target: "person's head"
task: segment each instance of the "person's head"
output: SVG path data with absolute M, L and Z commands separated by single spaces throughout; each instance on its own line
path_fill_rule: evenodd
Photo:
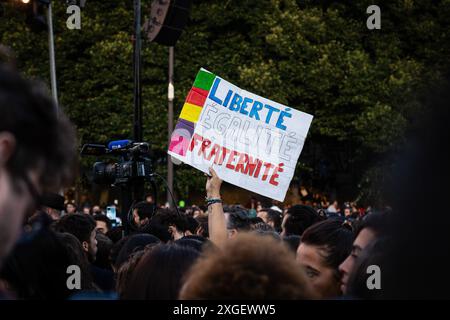
M 97 247 L 96 258 L 94 264 L 98 267 L 104 269 L 111 269 L 111 265 L 109 259 L 111 250 L 113 246 L 113 242 L 107 236 L 100 232 L 97 232 L 96 237 L 97 243 Z
M 121 264 L 118 269 L 115 269 L 116 275 L 117 275 L 116 280 L 116 291 L 120 298 L 129 283 L 131 278 L 135 271 L 137 265 L 146 252 L 146 250 L 138 250 L 140 251 L 133 252 L 126 261 Z
M 36 221 L 31 231 L 23 235 L 16 245 L 14 249 L 5 261 L 1 271 L 0 278 L 5 282 L 8 290 L 14 292 L 18 299 L 67 299 L 72 292 L 68 288 L 66 284 L 67 278 L 66 270 L 73 262 L 69 257 L 68 253 L 60 240 L 55 233 L 51 230 L 41 221 Z
M 271 232 L 275 232 L 274 228 L 270 225 L 264 222 L 263 221 L 261 218 L 255 217 L 257 218 L 250 218 L 250 224 L 251 222 L 250 229 L 252 231 Z
M 195 235 L 197 230 L 199 226 L 199 224 L 197 220 L 193 217 L 189 216 L 186 216 L 187 227 L 187 231 L 186 234 L 191 235 Z
M 87 257 L 79 240 L 73 235 L 69 233 L 61 233 L 57 232 L 56 234 L 60 242 L 65 248 L 70 260 L 70 265 L 75 265 L 80 267 L 81 276 L 80 281 L 81 286 L 81 290 L 93 290 L 94 288 L 93 281 L 89 265 L 89 261 Z
M 192 248 L 185 246 L 181 246 L 174 244 L 160 244 L 155 246 L 148 248 L 137 264 L 129 281 L 125 286 L 124 290 L 120 294 L 120 298 L 126 300 L 174 300 L 178 298 L 179 292 L 182 285 L 182 281 L 183 277 L 199 256 L 199 252 Z
M 354 264 L 360 253 L 365 248 L 379 236 L 386 232 L 389 220 L 388 213 L 380 212 L 372 212 L 374 213 L 367 214 L 361 221 L 357 227 L 355 234 L 355 238 L 352 247 L 351 252 L 342 263 L 339 267 L 341 274 L 341 290 L 346 294 L 346 288 L 349 277 L 353 269 Z
M 352 214 L 352 209 L 349 207 L 345 207 L 344 212 L 344 216 L 346 217 L 350 217 Z
M 228 235 L 229 239 L 235 237 L 239 232 L 243 232 L 251 230 L 251 222 L 246 210 L 244 208 L 237 206 L 231 206 L 229 207 L 224 207 L 224 210 L 227 227 Z
M 145 201 L 148 203 L 152 204 L 154 203 L 153 196 L 154 195 L 148 194 L 145 196 Z
M 90 215 L 91 213 L 91 207 L 89 205 L 85 205 L 84 207 L 83 205 L 83 214 L 85 214 Z
M 150 203 L 145 201 L 143 201 L 136 204 L 133 209 L 133 218 L 135 225 L 139 227 L 143 225 L 147 224 L 152 217 L 154 213 L 154 208 L 153 204 Z
M 276 230 L 274 231 L 281 232 L 282 215 L 279 211 L 265 208 L 266 209 L 262 209 L 259 211 L 257 216 L 263 220 L 263 221 L 271 226 Z
M 116 270 L 120 268 L 120 266 L 128 260 L 132 254 L 138 251 L 144 250 L 147 245 L 159 244 L 159 239 L 152 235 L 148 234 L 134 234 L 136 235 L 129 236 L 126 240 L 121 247 L 116 259 L 113 261 L 114 267 Z
M 67 214 L 72 214 L 77 212 L 77 208 L 75 204 L 71 203 L 67 203 L 66 205 L 66 209 L 65 210 Z
M 96 223 L 96 231 L 101 233 L 106 234 L 112 229 L 112 223 L 110 219 L 106 216 L 102 214 L 97 214 L 93 217 Z
M 204 215 L 204 213 L 202 209 L 196 206 L 195 205 L 192 209 L 192 214 L 193 218 L 197 218 Z
M 306 299 L 314 297 L 303 270 L 296 265 L 294 255 L 280 242 L 270 237 L 262 237 L 253 234 L 243 233 L 237 235 L 235 241 L 228 241 L 221 250 L 208 251 L 190 270 L 180 294 L 180 299 L 211 299 L 215 300 L 228 299 L 250 299 L 254 300 L 265 299 Z
M 100 206 L 98 205 L 94 205 L 92 208 L 92 214 L 96 215 L 97 214 L 102 214 L 102 210 Z
M 202 252 L 203 242 L 194 238 L 191 238 L 191 236 L 187 236 L 180 239 L 179 239 L 174 242 L 176 245 L 188 247 L 193 249 L 199 252 Z
M 271 209 L 261 209 L 261 210 L 257 212 L 257 217 L 261 219 L 266 223 L 268 222 L 268 215 L 267 211 Z
M 121 265 L 117 264 L 117 259 L 119 255 L 121 250 L 125 244 L 128 240 L 130 236 L 126 236 L 124 237 L 123 237 L 113 244 L 112 249 L 111 247 L 110 253 L 109 260 L 113 271 L 116 272 L 119 270 L 120 266 Z
M 298 248 L 300 244 L 300 241 L 301 237 L 297 235 L 289 235 L 291 236 L 287 236 L 282 239 L 285 244 L 296 254 Z
M 170 209 L 160 209 L 154 217 L 153 217 L 151 222 L 165 227 L 169 232 L 173 240 L 177 240 L 183 237 L 188 229 L 188 223 L 187 216 Z
M 201 217 L 197 217 L 196 219 L 199 225 L 196 231 L 196 234 L 201 236 L 205 238 L 207 238 L 209 237 L 208 220 L 208 216 L 199 216 Z
M 264 230 L 260 229 L 258 230 L 253 230 L 252 233 L 261 236 L 267 236 L 272 238 L 276 240 L 281 242 L 282 240 L 281 236 L 276 232 L 272 230 L 274 229 L 268 230 Z M 271 227 L 267 225 L 267 226 L 271 228 Z
M 281 226 L 282 230 L 281 234 L 282 236 L 297 235 L 301 236 L 306 229 L 312 225 L 322 220 L 315 210 L 311 207 L 303 205 L 295 205 L 290 207 L 284 217 Z
M 61 216 L 61 211 L 64 210 L 64 197 L 56 193 L 46 193 L 42 195 L 41 200 L 41 210 L 45 212 L 54 220 L 58 220 Z
M 277 240 L 281 240 L 281 239 L 280 235 L 276 232 L 272 226 L 264 222 L 261 218 L 257 217 L 249 219 L 251 224 L 250 230 L 254 233 L 263 236 L 270 236 Z
M 124 235 L 124 230 L 123 226 L 114 226 L 116 227 L 112 227 L 106 234 L 113 242 L 114 243 L 116 243 L 122 239 L 123 239 Z
M 383 294 L 382 290 L 372 289 L 368 287 L 368 281 L 373 272 L 381 272 L 378 285 L 380 285 L 379 289 L 383 289 L 381 283 L 383 272 L 386 268 L 385 262 L 387 254 L 391 252 L 391 247 L 392 239 L 383 236 L 374 240 L 365 247 L 359 254 L 358 258 L 356 258 L 354 265 L 346 286 L 346 294 L 349 298 L 356 299 L 372 300 L 382 298 Z M 375 278 L 372 284 L 376 285 Z M 375 271 L 374 267 L 379 269 Z
M 60 232 L 65 232 L 69 233 L 73 235 L 79 240 L 82 245 L 84 251 L 87 256 L 91 261 L 95 261 L 97 249 L 96 230 L 95 232 L 96 225 L 95 220 L 91 216 L 83 214 L 75 213 L 74 214 L 66 215 L 59 220 L 55 226 L 56 230 Z
M 318 295 L 322 298 L 331 298 L 336 297 L 342 294 L 340 286 L 341 284 L 341 279 L 338 267 L 350 253 L 353 240 L 353 232 L 340 221 L 333 219 L 329 219 L 313 225 L 305 230 L 301 238 L 301 242 L 297 251 L 297 260 L 304 269 L 311 284 Z
M 144 234 L 148 234 L 152 235 L 156 237 L 161 241 L 165 243 L 166 243 L 174 239 L 175 235 L 177 239 L 182 237 L 183 233 L 179 232 L 171 233 L 174 231 L 171 227 L 170 230 L 168 225 L 162 224 L 158 217 L 155 219 L 156 215 L 153 219 L 151 219 L 149 223 L 142 226 L 138 231 L 139 233 Z
M 57 114 L 55 104 L 42 85 L 24 79 L 12 69 L 0 65 L 0 215 L 0 266 L 2 260 L 12 248 L 14 242 L 18 237 L 21 223 L 26 216 L 32 214 L 39 205 L 41 195 L 46 192 L 57 192 L 61 187 L 70 183 L 74 174 L 74 166 L 76 158 L 76 142 L 74 128 L 62 111 Z

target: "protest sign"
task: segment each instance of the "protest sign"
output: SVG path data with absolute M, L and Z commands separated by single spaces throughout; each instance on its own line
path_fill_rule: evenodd
M 202 68 L 197 75 L 194 84 L 187 97 L 171 139 L 168 152 L 173 157 L 208 174 L 208 167 L 213 167 L 221 179 L 235 185 L 279 201 L 283 201 L 294 173 L 296 164 L 303 147 L 313 116 L 267 99 L 244 90 Z

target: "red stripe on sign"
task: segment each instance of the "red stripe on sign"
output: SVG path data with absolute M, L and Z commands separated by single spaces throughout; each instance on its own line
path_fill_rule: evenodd
M 187 97 L 186 100 L 187 103 L 193 104 L 197 106 L 203 106 L 205 102 L 207 95 L 207 91 L 200 89 L 196 88 L 192 88 Z M 202 93 L 197 92 L 197 90 L 202 90 L 200 91 L 206 92 L 206 95 L 200 94 Z
M 200 89 L 202 88 L 193 87 L 190 89 L 198 93 L 203 96 L 207 97 L 209 95 L 209 91 L 208 90 Z

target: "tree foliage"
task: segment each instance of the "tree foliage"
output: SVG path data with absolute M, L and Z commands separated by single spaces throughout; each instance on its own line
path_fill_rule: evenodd
M 399 146 L 414 116 L 421 112 L 418 93 L 447 75 L 450 69 L 450 1 L 403 0 L 377 1 L 382 13 L 382 30 L 368 30 L 366 9 L 373 1 L 218 0 L 202 1 L 193 1 L 189 24 L 175 47 L 175 113 L 177 117 L 198 69 L 203 67 L 250 91 L 314 115 L 311 131 L 300 161 L 317 172 L 317 159 L 327 158 L 336 172 L 350 175 L 355 187 L 359 178 L 380 164 L 376 161 Z M 93 141 L 104 142 L 117 137 L 131 137 L 133 108 L 132 48 L 133 2 L 88 0 L 82 14 L 82 30 L 67 30 L 66 1 L 54 1 L 57 72 L 60 103 L 77 126 L 80 144 Z M 168 49 L 153 43 L 143 43 L 143 76 L 144 139 L 152 142 L 156 157 L 160 159 L 159 173 L 165 173 L 165 151 L 167 147 L 167 71 Z M 22 12 L 8 4 L 0 21 L 0 43 L 11 47 L 16 52 L 20 70 L 31 76 L 49 80 L 47 44 L 47 33 L 30 33 Z M 203 183 L 202 175 L 182 165 L 176 168 L 175 185 L 177 193 L 184 197 L 196 192 Z M 148 9 L 151 1 L 143 1 L 143 7 Z

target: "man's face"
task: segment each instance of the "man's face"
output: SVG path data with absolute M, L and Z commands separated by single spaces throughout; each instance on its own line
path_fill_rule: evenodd
M 347 217 L 351 215 L 351 209 L 349 208 L 345 208 L 344 213 L 345 217 Z
M 324 249 L 317 246 L 302 243 L 298 248 L 297 253 L 297 260 L 304 269 L 310 283 L 320 298 L 333 298 L 341 295 L 339 279 L 336 276 L 335 270 L 326 265 L 323 256 L 325 254 Z
M 341 272 L 341 289 L 343 293 L 347 293 L 346 292 L 349 276 L 352 271 L 357 258 L 362 250 L 367 247 L 370 243 L 376 239 L 376 235 L 371 228 L 365 228 L 360 231 L 358 235 L 354 241 L 351 254 L 344 261 L 339 267 L 339 271 Z
M 83 212 L 84 214 L 88 214 L 89 216 L 90 212 L 90 208 L 89 207 L 85 207 L 84 209 L 83 207 Z
M 75 206 L 71 205 L 73 204 L 68 204 L 67 207 L 67 213 L 75 213 Z
M 20 233 L 21 225 L 25 217 L 26 216 L 33 213 L 36 205 L 32 195 L 23 181 L 16 181 L 17 186 L 13 185 L 11 176 L 7 170 L 2 166 L 0 169 L 0 265 L 5 256 L 9 253 L 18 237 Z M 40 192 L 37 181 L 38 181 L 38 175 L 34 172 L 29 175 L 30 179 L 30 182 L 36 190 L 36 192 Z
M 93 212 L 96 213 L 101 213 L 101 208 L 98 206 L 94 206 L 93 208 Z
M 109 231 L 108 228 L 107 224 L 103 221 L 96 221 L 96 231 L 101 232 L 99 233 L 105 234 Z

